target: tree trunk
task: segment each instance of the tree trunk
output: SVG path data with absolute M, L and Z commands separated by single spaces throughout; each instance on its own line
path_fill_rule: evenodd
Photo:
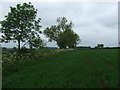
M 18 50 L 20 50 L 20 40 L 18 40 Z

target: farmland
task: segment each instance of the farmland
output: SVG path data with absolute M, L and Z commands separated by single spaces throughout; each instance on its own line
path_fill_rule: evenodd
M 15 66 L 9 67 L 9 69 L 14 70 L 12 69 L 18 68 L 17 71 L 7 71 L 6 73 L 4 69 L 3 72 L 3 88 L 116 88 L 118 84 L 118 49 L 81 49 L 79 50 L 72 50 L 64 51 L 57 53 L 54 51 L 55 54 L 47 54 L 47 56 L 42 57 L 39 56 L 35 58 L 31 58 L 33 59 L 26 62 L 28 63 L 19 63 Z M 34 53 L 38 54 L 40 51 L 41 50 L 34 52 Z

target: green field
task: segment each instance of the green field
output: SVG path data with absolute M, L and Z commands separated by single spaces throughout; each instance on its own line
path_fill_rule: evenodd
M 116 49 L 83 49 L 79 50 L 76 50 L 58 53 L 50 56 L 48 57 L 40 58 L 42 57 L 36 58 L 34 58 L 34 61 L 36 61 L 36 63 L 34 62 L 31 64 L 25 66 L 19 65 L 19 67 L 23 67 L 22 69 L 16 72 L 12 72 L 7 75 L 4 75 L 3 73 L 3 88 L 117 88 L 118 82 L 118 58 L 118 50 Z M 14 68 L 16 67 L 11 67 Z M 4 74 L 4 69 L 3 72 Z

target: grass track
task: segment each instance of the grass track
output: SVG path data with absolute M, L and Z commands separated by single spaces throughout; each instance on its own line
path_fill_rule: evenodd
M 117 79 L 118 81 L 117 74 L 117 70 L 118 54 L 118 50 L 113 49 L 109 50 L 110 49 L 100 50 L 89 50 L 85 49 L 87 50 L 79 50 L 66 52 L 54 55 L 54 56 L 49 57 L 49 59 L 46 58 L 45 62 L 39 63 L 39 62 L 28 67 L 26 67 L 18 72 L 9 74 L 9 75 L 5 77 L 3 75 L 3 86 L 4 88 L 8 87 L 15 88 L 56 88 L 116 88 L 117 86 Z

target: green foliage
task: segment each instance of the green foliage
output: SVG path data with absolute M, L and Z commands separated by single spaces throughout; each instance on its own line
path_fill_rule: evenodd
M 60 32 L 59 26 L 53 25 L 55 26 L 47 27 L 44 31 L 45 36 L 47 36 L 48 37 L 50 42 L 53 41 L 57 41 L 58 36 L 63 32 L 61 30 Z
M 43 39 L 42 41 L 40 37 L 36 37 L 36 38 L 31 39 L 28 41 L 30 48 L 41 48 L 45 45 L 42 44 L 44 44 Z
M 30 4 L 32 3 L 24 3 L 22 4 L 17 4 L 16 7 L 10 7 L 10 12 L 8 12 L 8 13 L 5 17 L 6 19 L 1 22 L 2 30 L 1 32 L 5 35 L 2 35 L 2 42 L 6 42 L 6 43 L 12 40 L 15 42 L 17 41 L 18 43 L 18 47 L 20 50 L 20 42 L 24 42 L 28 40 L 32 37 L 33 37 L 37 36 L 35 35 L 42 32 L 39 30 L 41 26 L 40 24 L 39 26 L 39 23 L 41 19 L 42 18 L 36 19 L 37 12 L 37 8 L 36 10 L 33 5 Z
M 66 17 L 61 17 L 57 18 L 58 25 L 61 30 L 63 31 L 67 30 L 71 30 L 73 26 L 73 23 L 71 21 L 69 22 Z
M 72 48 L 76 46 L 80 40 L 78 35 L 72 30 L 73 24 L 70 20 L 70 23 L 65 17 L 61 17 L 57 19 L 58 25 L 50 26 L 52 27 L 47 27 L 44 31 L 45 37 L 46 35 L 49 39 L 49 41 L 56 41 L 60 49 L 61 48 L 66 48 L 68 46 L 70 48 Z
M 57 45 L 58 43 L 59 47 L 64 47 L 65 49 L 67 45 L 69 48 L 73 48 L 78 44 L 80 40 L 78 35 L 72 30 L 67 30 L 65 31 L 59 35 L 58 39 L 57 40 Z
M 97 44 L 97 47 L 95 48 L 103 48 L 104 46 L 104 44 Z

